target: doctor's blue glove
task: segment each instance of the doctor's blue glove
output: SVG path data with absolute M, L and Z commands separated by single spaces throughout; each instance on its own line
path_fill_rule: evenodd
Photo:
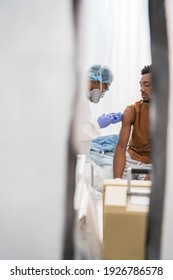
M 97 120 L 98 124 L 99 124 L 100 128 L 104 128 L 110 125 L 114 119 L 112 116 L 109 116 L 104 114 L 100 116 Z
M 111 118 L 113 118 L 112 123 L 113 124 L 115 124 L 121 121 L 122 119 L 122 115 L 123 117 L 122 113 L 118 112 L 119 113 L 110 113 L 106 115 L 109 116 Z

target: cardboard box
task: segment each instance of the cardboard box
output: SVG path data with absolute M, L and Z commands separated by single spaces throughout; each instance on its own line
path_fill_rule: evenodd
M 104 259 L 113 260 L 134 260 L 132 259 L 140 260 L 145 259 L 146 237 L 147 227 L 148 221 L 149 199 L 148 193 L 150 193 L 151 185 L 151 181 L 131 181 L 131 189 L 132 193 L 141 193 L 141 195 L 127 195 L 127 180 L 106 180 L 103 184 L 103 231 Z

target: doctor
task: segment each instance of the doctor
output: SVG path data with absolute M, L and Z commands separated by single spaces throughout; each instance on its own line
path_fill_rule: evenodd
M 113 80 L 113 75 L 111 70 L 106 66 L 102 66 L 97 64 L 90 67 L 87 72 L 87 90 L 86 94 L 80 94 L 75 112 L 75 116 L 74 123 L 75 123 L 73 131 L 74 131 L 74 144 L 79 155 L 80 154 L 84 154 L 88 155 L 90 147 L 92 140 L 101 134 L 100 130 L 112 124 L 116 124 L 122 120 L 122 113 L 110 113 L 106 115 L 104 114 L 102 115 L 96 120 L 92 118 L 91 111 L 89 106 L 89 102 L 98 103 L 104 96 L 109 89 L 111 84 Z
M 104 97 L 105 93 L 108 91 L 113 80 L 113 74 L 111 70 L 106 66 L 102 66 L 99 64 L 95 64 L 97 65 L 93 65 L 88 69 L 87 73 L 88 83 L 88 89 L 87 96 L 90 101 L 94 103 L 99 103 L 100 99 Z M 122 114 L 120 113 L 110 113 L 106 115 L 104 114 L 102 115 L 98 118 L 96 124 L 95 122 L 96 129 L 108 127 L 111 124 L 115 124 L 121 121 L 122 119 Z M 100 134 L 100 133 L 101 132 L 97 133 Z

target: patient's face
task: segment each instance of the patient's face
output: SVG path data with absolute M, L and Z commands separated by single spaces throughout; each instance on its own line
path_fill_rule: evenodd
M 143 101 L 147 102 L 150 101 L 152 92 L 152 80 L 151 73 L 148 73 L 141 76 L 140 84 L 140 88 L 141 94 Z

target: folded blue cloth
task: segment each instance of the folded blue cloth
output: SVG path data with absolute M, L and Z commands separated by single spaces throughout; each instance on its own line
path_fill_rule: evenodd
M 104 152 L 112 152 L 114 151 L 116 146 L 118 142 L 119 135 L 117 134 L 111 134 L 113 135 L 100 136 L 96 138 L 92 141 L 92 143 L 90 147 L 90 151 L 97 151 L 102 153 L 102 152 L 106 153 Z

